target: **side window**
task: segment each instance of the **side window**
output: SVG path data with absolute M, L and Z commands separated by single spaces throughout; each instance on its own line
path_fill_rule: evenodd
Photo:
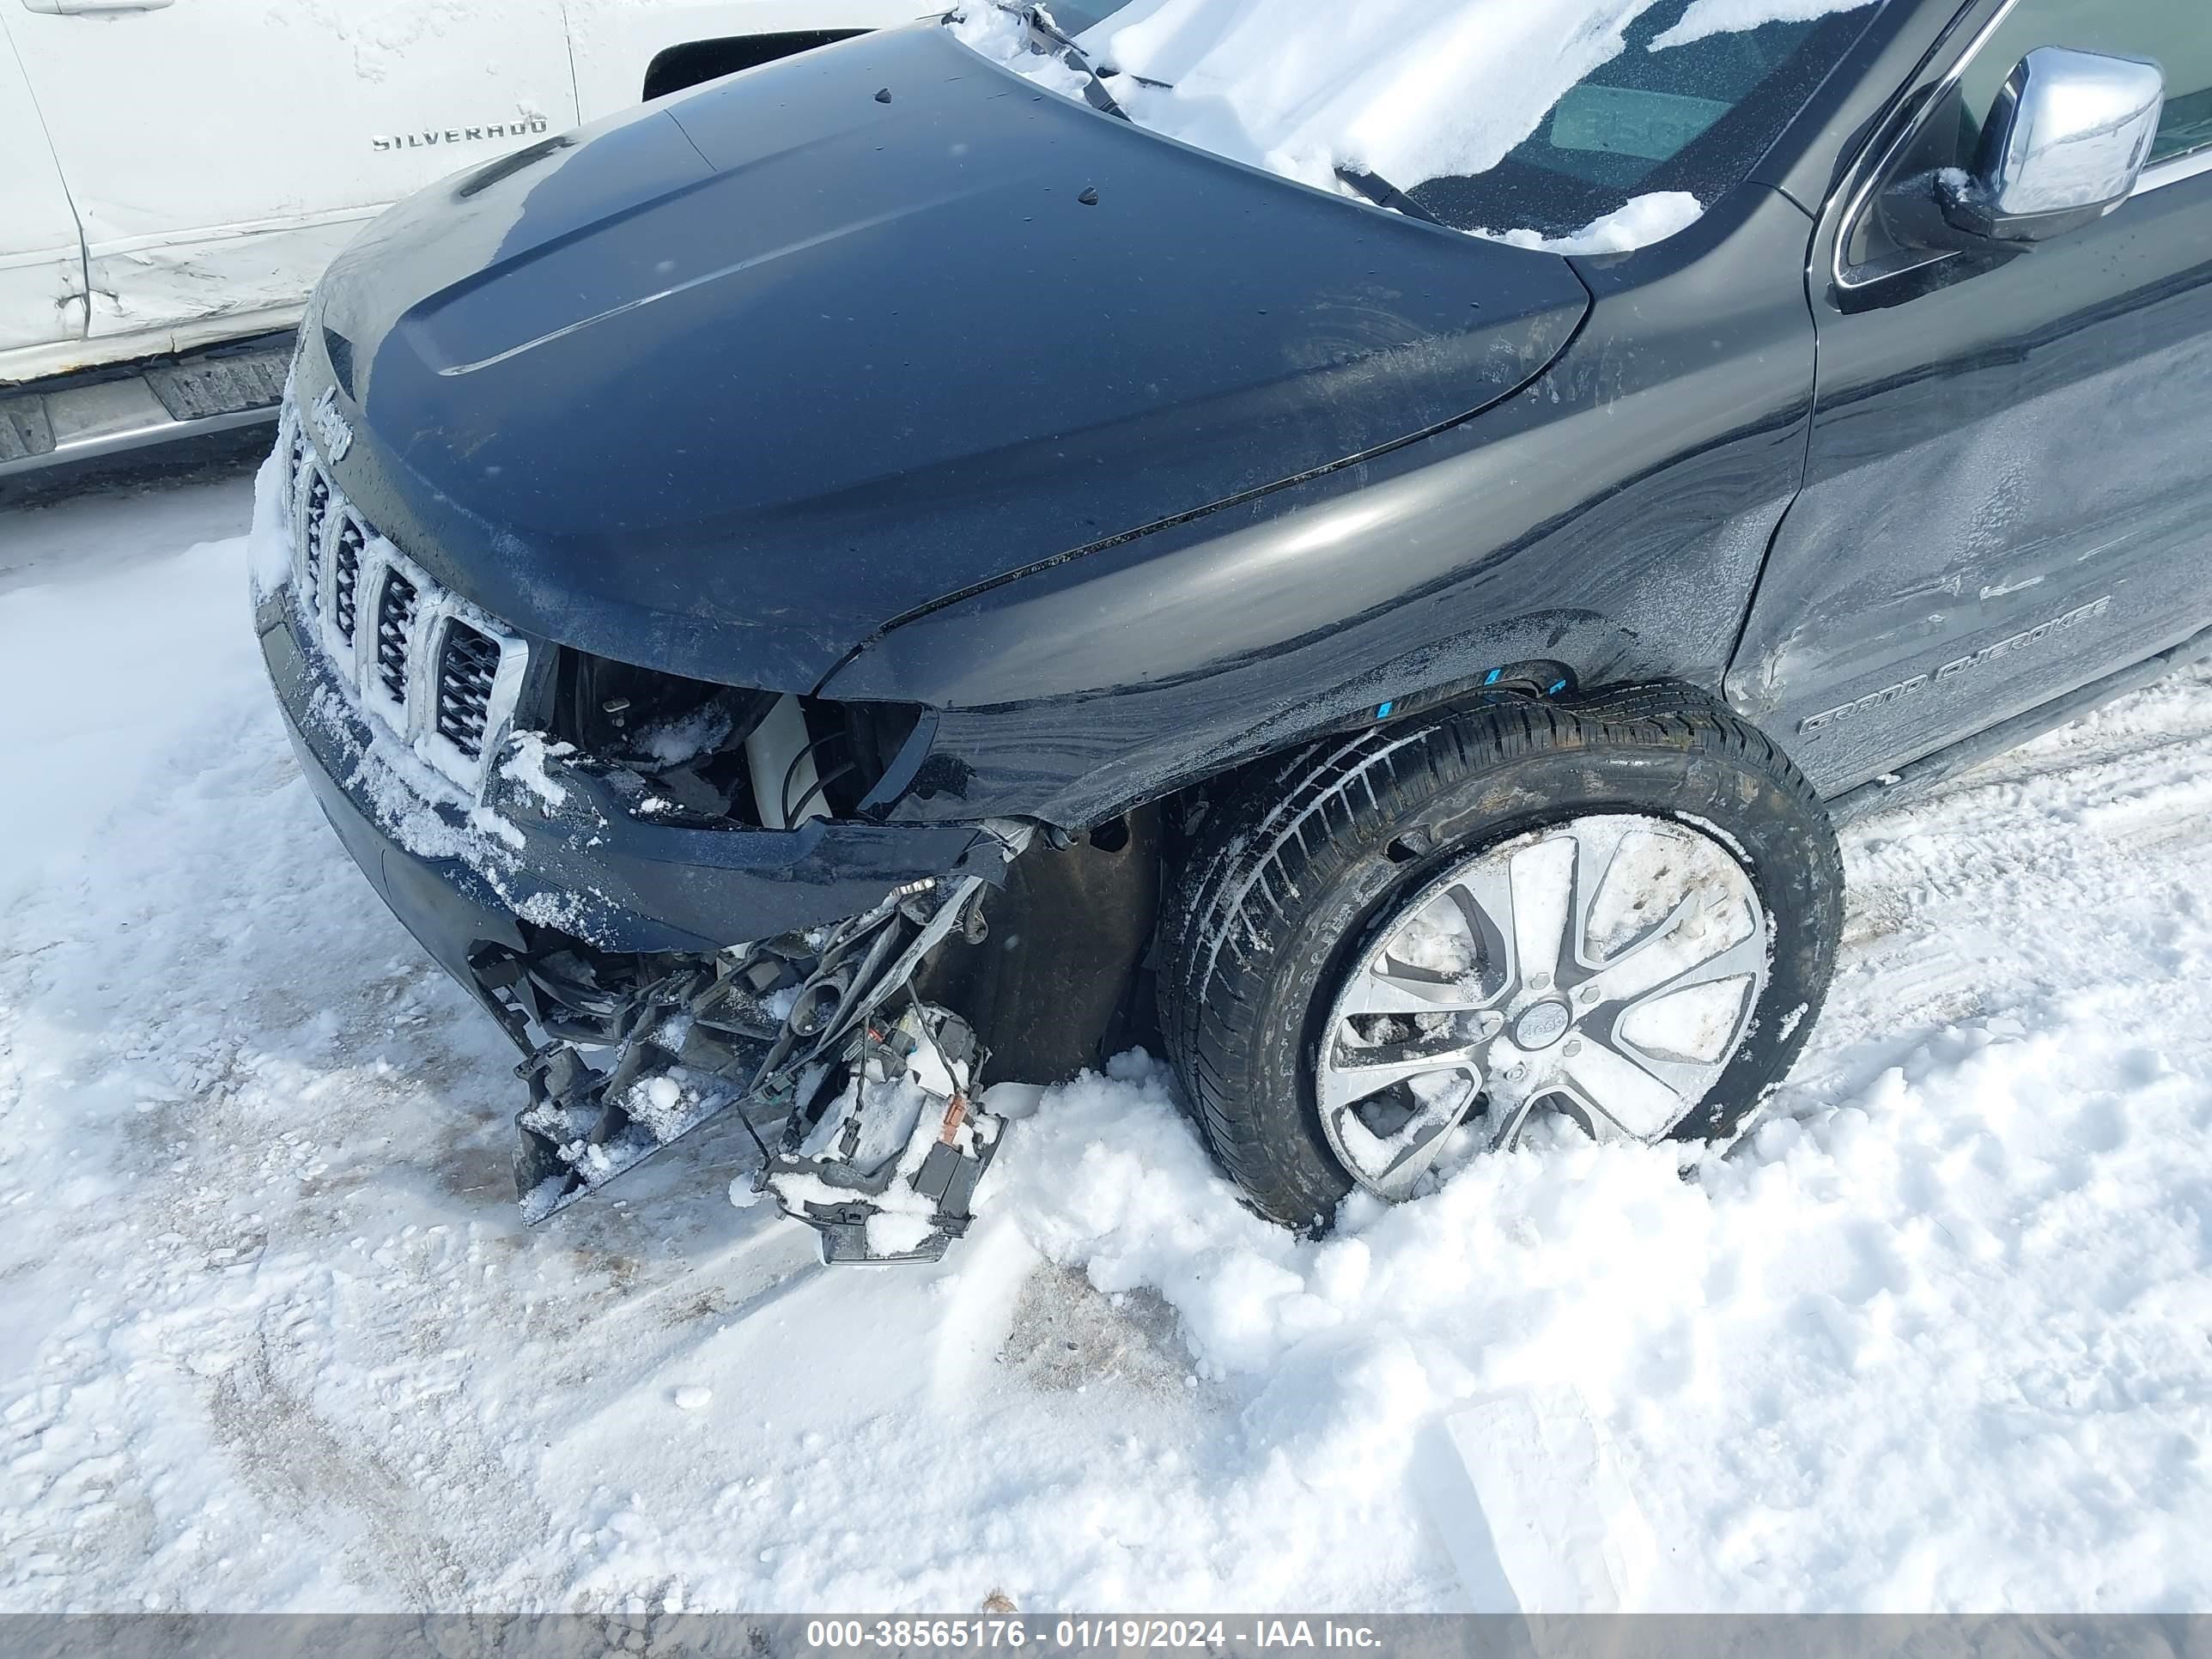
M 2012 68 L 2032 50 L 2053 46 L 2158 62 L 2165 72 L 2168 102 L 2150 161 L 2153 166 L 2212 145 L 2212 0 L 2021 0 L 1969 66 L 1961 83 L 1965 132 L 1976 138 Z
M 1931 191 L 1911 187 L 1947 169 L 1972 170 L 1979 157 L 1983 130 L 2002 87 L 2021 59 L 2039 47 L 2056 46 L 2158 62 L 2166 76 L 2167 103 L 2149 162 L 2153 166 L 2212 148 L 2212 0 L 2018 0 L 1936 105 L 1922 116 L 1903 155 L 1890 165 L 1867 210 L 1850 229 L 1843 252 L 1845 267 L 1865 279 L 1927 263 L 1926 218 L 1934 213 Z

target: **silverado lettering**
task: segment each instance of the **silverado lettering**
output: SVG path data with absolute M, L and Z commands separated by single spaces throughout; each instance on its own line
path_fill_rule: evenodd
M 379 153 L 544 134 L 550 131 L 550 122 L 543 115 L 533 115 L 510 121 L 476 126 L 431 130 L 399 135 L 372 135 L 369 141 L 373 151 Z

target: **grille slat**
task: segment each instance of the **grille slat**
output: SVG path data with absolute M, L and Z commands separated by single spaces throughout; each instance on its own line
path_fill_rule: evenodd
M 327 479 L 318 471 L 310 480 L 306 504 L 305 524 L 301 534 L 303 583 L 309 592 L 319 594 L 320 590 L 325 527 L 330 513 L 331 487 Z
M 302 471 L 307 462 L 308 445 L 305 434 L 295 420 L 291 427 L 285 473 L 287 503 L 296 502 Z
M 356 627 L 360 561 L 365 538 L 360 526 L 349 519 L 343 520 L 333 562 L 333 588 L 331 607 L 331 619 L 342 640 L 349 646 L 354 642 Z
M 468 791 L 480 790 L 486 749 L 499 736 L 514 690 L 500 691 L 500 669 L 512 653 L 520 662 L 525 646 L 447 595 L 360 520 L 325 468 L 295 412 L 288 411 L 281 441 L 298 606 L 307 619 L 325 625 L 313 635 L 332 655 L 341 684 L 383 723 L 404 738 L 434 737 L 429 759 Z M 417 637 L 433 659 L 416 663 Z
M 456 619 L 447 624 L 437 678 L 436 729 L 470 760 L 480 757 L 489 717 L 490 697 L 501 653 L 497 644 L 472 626 Z
M 407 698 L 409 633 L 420 595 L 415 584 L 397 568 L 388 570 L 378 600 L 376 616 L 375 659 L 378 678 L 392 701 L 404 705 Z

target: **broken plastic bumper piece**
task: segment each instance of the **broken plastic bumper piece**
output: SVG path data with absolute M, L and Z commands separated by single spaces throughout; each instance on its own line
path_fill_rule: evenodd
M 975 1193 L 1000 1142 L 1006 1121 L 975 1107 L 972 1096 L 984 1055 L 967 1023 L 945 1010 L 916 1002 L 887 1026 L 873 1024 L 863 1033 L 859 1060 L 841 1091 L 826 1102 L 811 1122 L 794 1113 L 783 1148 L 764 1163 L 760 1181 L 786 1213 L 818 1231 L 824 1262 L 927 1261 L 939 1259 L 972 1219 Z
M 1005 1122 L 975 1105 L 986 1054 L 964 1019 L 914 994 L 915 972 L 973 911 L 983 884 L 972 878 L 912 882 L 867 913 L 836 927 L 682 962 L 672 972 L 601 1007 L 567 993 L 605 1037 L 595 1042 L 561 1036 L 538 1048 L 517 1067 L 532 1096 L 518 1119 L 517 1194 L 526 1221 L 544 1220 L 722 1111 L 735 1107 L 763 1154 L 755 1187 L 772 1192 L 784 1212 L 821 1232 L 825 1261 L 935 1261 L 968 1227 L 977 1185 L 996 1152 Z M 509 961 L 475 964 L 477 983 L 495 1000 L 526 966 Z M 1005 826 L 1015 853 L 1028 832 Z M 774 1151 L 761 1131 L 782 1124 Z M 544 994 L 546 967 L 529 969 Z

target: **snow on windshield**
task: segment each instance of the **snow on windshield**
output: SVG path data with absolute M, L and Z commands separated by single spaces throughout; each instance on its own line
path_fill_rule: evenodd
M 1565 94 L 1626 51 L 1630 27 L 1663 0 L 1132 0 L 1081 33 L 1079 43 L 1093 64 L 1116 69 L 1112 94 L 1138 125 L 1322 189 L 1340 190 L 1339 167 L 1370 173 L 1404 190 L 1436 179 L 1487 173 L 1538 130 Z M 1684 191 L 1642 195 L 1570 237 L 1501 228 L 1476 234 L 1564 252 L 1622 252 L 1671 236 L 1696 220 L 1702 205 Z M 1679 21 L 1650 43 L 1653 52 L 1772 22 L 1803 22 L 1871 4 L 1874 0 L 1693 0 Z M 972 0 L 951 26 L 966 43 L 1059 92 L 1082 96 L 1085 78 L 1059 58 L 1026 50 L 1021 22 L 991 0 Z
M 1838 4 L 1835 0 L 1695 0 L 1680 22 L 1657 37 L 1653 43 L 1654 51 L 1684 46 L 1718 34 L 1747 30 L 1771 22 L 1798 22 L 1812 21 L 1851 7 Z
M 1486 234 L 1510 245 L 1569 255 L 1595 255 L 1626 252 L 1661 242 L 1695 222 L 1704 210 L 1695 196 L 1681 191 L 1656 191 L 1635 198 L 1620 210 L 1565 237 L 1548 237 L 1530 229 Z

